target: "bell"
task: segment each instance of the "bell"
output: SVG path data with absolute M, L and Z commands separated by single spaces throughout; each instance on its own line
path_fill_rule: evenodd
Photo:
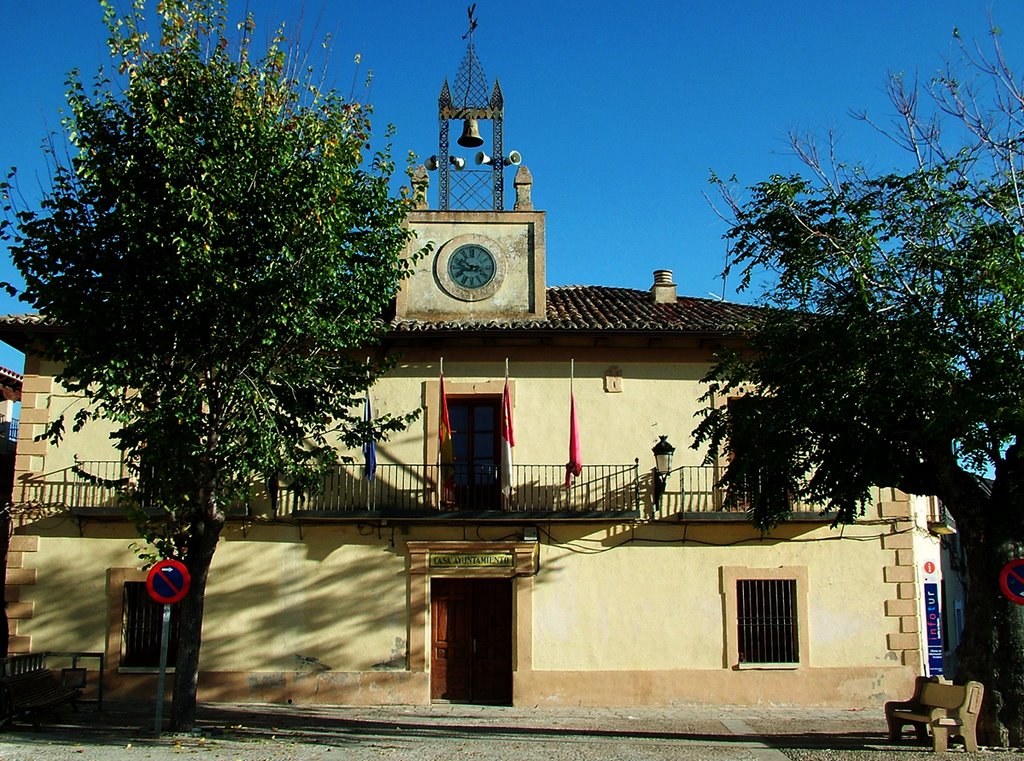
M 482 145 L 484 141 L 480 135 L 477 120 L 473 118 L 468 118 L 464 120 L 463 132 L 457 141 L 458 145 L 468 148 L 476 148 Z

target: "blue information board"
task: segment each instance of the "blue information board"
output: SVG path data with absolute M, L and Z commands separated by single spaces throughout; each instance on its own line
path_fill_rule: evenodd
M 928 653 L 928 670 L 930 676 L 940 676 L 944 674 L 943 650 L 939 588 L 937 583 L 927 582 L 923 585 L 924 591 L 926 640 Z

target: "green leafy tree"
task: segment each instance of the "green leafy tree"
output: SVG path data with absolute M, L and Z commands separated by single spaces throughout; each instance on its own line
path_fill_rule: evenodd
M 159 555 L 181 557 L 191 572 L 193 587 L 183 602 L 174 687 L 173 727 L 183 731 L 193 726 L 205 591 L 226 508 L 247 494 L 255 480 L 285 478 L 297 488 L 314 484 L 337 460 L 338 443 L 357 448 L 367 431 L 359 416 L 362 393 L 383 369 L 352 350 L 372 345 L 406 268 L 400 254 L 409 237 L 403 222 L 409 203 L 388 193 L 393 164 L 386 152 L 371 153 L 368 107 L 317 87 L 311 72 L 299 65 L 281 33 L 257 53 L 251 16 L 240 26 L 237 40 L 229 43 L 226 0 L 165 0 L 158 5 L 159 40 L 145 33 L 145 0 L 137 0 L 130 14 L 119 16 L 103 1 L 116 72 L 100 72 L 89 89 L 76 72 L 69 79 L 66 152 L 51 150 L 52 185 L 38 209 L 16 209 L 4 232 L 24 282 L 22 298 L 63 329 L 50 351 L 63 365 L 58 381 L 89 400 L 73 426 L 101 417 L 116 424 L 113 438 L 132 472 L 143 535 Z M 373 427 L 379 437 L 403 427 L 412 416 L 379 418 Z M 48 435 L 59 441 L 66 423 L 56 419 Z
M 747 503 L 753 523 L 765 530 L 786 519 L 793 499 L 835 510 L 839 522 L 855 521 L 875 485 L 938 497 L 954 517 L 967 561 L 967 607 L 958 678 L 980 680 L 986 687 L 982 733 L 989 744 L 1024 745 L 1024 616 L 999 593 L 999 571 L 1009 559 L 1024 556 L 1024 217 L 1021 194 L 1024 100 L 995 37 L 994 54 L 967 58 L 963 80 L 947 69 L 926 88 L 931 100 L 896 76 L 888 84 L 899 119 L 884 131 L 910 152 L 912 167 L 883 175 L 821 159 L 824 152 L 808 141 L 793 141 L 809 170 L 805 176 L 774 176 L 750 189 L 742 203 L 719 181 L 731 213 L 732 266 L 741 270 L 743 288 L 768 278 L 762 319 L 752 327 L 750 352 L 722 358 L 708 377 L 713 394 L 735 397 L 731 405 L 710 409 L 695 431 L 695 443 L 731 457 L 723 479 L 732 504 Z

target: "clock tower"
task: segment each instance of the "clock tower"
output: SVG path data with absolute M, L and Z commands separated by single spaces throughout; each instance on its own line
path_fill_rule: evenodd
M 430 253 L 417 261 L 413 274 L 403 282 L 396 304 L 396 318 L 434 321 L 543 319 L 545 315 L 544 213 L 532 209 L 532 178 L 516 150 L 505 152 L 503 145 L 504 98 L 497 79 L 489 92 L 485 75 L 474 49 L 473 34 L 477 27 L 473 5 L 469 13 L 468 46 L 452 89 L 446 79 L 439 95 L 439 149 L 415 173 L 413 181 L 419 202 L 406 221 L 414 233 L 407 249 L 407 256 L 430 245 Z M 515 167 L 513 210 L 504 210 L 505 170 Z M 428 209 L 428 187 L 432 174 L 438 176 L 436 209 Z M 490 122 L 490 145 L 481 134 L 480 125 Z M 450 139 L 453 125 L 462 132 L 452 147 Z

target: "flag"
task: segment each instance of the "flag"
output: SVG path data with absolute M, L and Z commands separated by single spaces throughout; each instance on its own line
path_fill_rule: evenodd
M 569 444 L 569 460 L 566 465 L 565 488 L 569 488 L 573 485 L 574 479 L 580 475 L 582 470 L 582 461 L 580 449 L 576 415 L 574 394 L 571 393 L 570 423 Z
M 443 373 L 440 377 L 440 408 L 441 416 L 439 428 L 440 489 L 440 499 L 442 503 L 450 503 L 454 501 L 455 472 L 454 457 L 452 445 L 452 434 L 444 383 Z
M 508 380 L 506 377 L 502 399 L 501 422 L 501 491 L 507 500 L 512 495 L 512 479 L 513 457 L 512 449 L 515 445 L 514 437 L 512 407 Z
M 374 477 L 377 465 L 376 458 L 374 435 L 372 427 L 372 409 L 368 388 L 365 395 L 364 414 L 364 422 L 368 424 L 362 449 L 364 458 L 364 478 L 368 481 L 372 481 Z

